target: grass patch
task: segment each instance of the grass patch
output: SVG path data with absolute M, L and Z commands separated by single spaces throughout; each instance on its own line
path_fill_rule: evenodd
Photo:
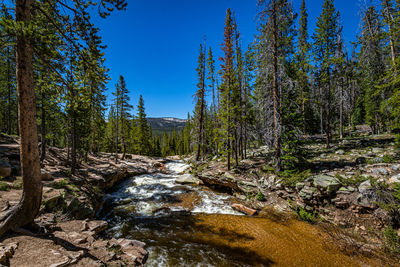
M 286 170 L 280 173 L 280 177 L 284 179 L 282 179 L 282 184 L 285 186 L 291 187 L 295 187 L 297 183 L 305 181 L 307 178 L 311 176 L 311 170 L 299 171 Z
M 386 163 L 394 163 L 396 160 L 394 156 L 385 154 L 383 157 L 383 162 Z
M 8 184 L 4 182 L 0 182 L 0 191 L 9 191 L 10 189 L 10 188 L 9 184 Z
M 292 201 L 290 201 L 288 202 L 290 207 L 297 215 L 298 219 L 309 223 L 316 223 L 319 219 L 319 214 L 314 211 L 312 212 L 307 211 L 306 209 L 300 206 L 295 207 Z
M 390 226 L 389 226 L 383 231 L 383 235 L 385 238 L 386 243 L 385 246 L 389 253 L 395 254 L 399 254 L 400 252 L 400 238 L 396 230 L 395 230 Z
M 372 180 L 372 177 L 367 176 L 363 176 L 359 174 L 356 174 L 348 178 L 346 178 L 338 174 L 337 173 L 336 177 L 340 182 L 342 185 L 343 186 L 352 186 L 357 187 L 362 183 L 365 181 L 370 180 Z

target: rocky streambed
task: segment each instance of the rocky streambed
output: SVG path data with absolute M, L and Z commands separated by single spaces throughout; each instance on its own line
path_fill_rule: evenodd
M 266 213 L 255 216 L 245 216 L 230 207 L 237 200 L 228 194 L 218 193 L 197 184 L 200 182 L 195 178 L 181 173 L 189 166 L 179 161 L 173 161 L 165 165 L 170 174 L 155 173 L 142 175 L 130 178 L 118 186 L 115 191 L 105 196 L 104 208 L 99 215 L 102 219 L 107 220 L 110 226 L 106 232 L 107 238 L 120 238 L 137 239 L 146 243 L 149 256 L 145 266 L 267 266 L 271 265 L 290 266 L 378 266 L 382 264 L 380 259 L 348 255 L 341 250 L 327 232 L 315 226 L 298 221 L 284 214 Z

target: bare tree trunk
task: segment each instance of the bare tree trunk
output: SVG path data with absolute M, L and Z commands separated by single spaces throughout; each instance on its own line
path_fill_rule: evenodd
M 275 167 L 276 171 L 280 171 L 281 167 L 281 138 L 279 130 L 279 122 L 280 118 L 279 117 L 280 109 L 279 104 L 278 77 L 277 78 L 278 72 L 278 62 L 277 39 L 277 19 L 276 0 L 273 0 L 272 14 L 273 24 L 273 91 L 274 113 L 274 119 L 275 153 Z
M 30 43 L 29 37 L 25 35 L 26 33 L 19 31 L 17 35 L 16 54 L 16 73 L 18 96 L 19 127 L 21 140 L 20 145 L 21 168 L 23 181 L 23 193 L 22 198 L 19 203 L 0 219 L 0 237 L 8 230 L 13 230 L 32 222 L 38 213 L 40 208 L 42 195 L 42 189 L 40 163 L 38 147 L 38 141 L 36 119 L 36 110 L 34 86 L 33 75 L 33 49 Z M 29 25 L 31 17 L 31 8 L 32 0 L 15 0 L 15 17 L 17 23 L 24 23 L 21 25 Z
M 45 97 L 43 90 L 42 89 L 41 96 L 41 137 L 41 150 L 40 161 L 42 161 L 45 159 L 46 155 L 46 124 Z
M 340 139 L 343 139 L 343 86 L 342 84 L 339 93 L 340 91 L 340 97 L 339 95 L 340 100 L 339 111 L 339 118 L 340 130 L 339 128 Z
M 7 51 L 7 79 L 8 97 L 8 109 L 7 128 L 7 132 L 10 136 L 12 134 L 11 123 L 11 83 L 10 79 L 11 73 L 10 53 L 10 49 L 8 46 Z

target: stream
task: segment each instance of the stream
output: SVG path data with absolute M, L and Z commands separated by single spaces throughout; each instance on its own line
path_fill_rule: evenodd
M 190 166 L 177 160 L 164 165 L 172 174 L 147 174 L 130 178 L 118 186 L 114 192 L 105 196 L 105 203 L 101 216 L 111 224 L 106 234 L 111 237 L 136 239 L 146 243 L 149 256 L 145 266 L 268 266 L 272 265 L 287 266 L 362 266 L 366 264 L 374 265 L 369 259 L 355 258 L 345 255 L 337 249 L 335 245 L 327 241 L 327 234 L 313 226 L 293 219 L 283 221 L 269 217 L 254 217 L 244 216 L 232 209 L 231 204 L 236 200 L 229 195 L 215 192 L 203 186 L 187 185 L 182 185 L 175 183 L 176 178 Z

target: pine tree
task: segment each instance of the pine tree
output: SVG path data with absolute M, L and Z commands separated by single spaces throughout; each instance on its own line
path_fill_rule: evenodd
M 300 8 L 299 31 L 298 49 L 297 54 L 298 71 L 300 92 L 301 109 L 302 119 L 302 129 L 304 136 L 307 132 L 307 119 L 306 117 L 307 105 L 310 98 L 309 86 L 309 77 L 308 75 L 311 67 L 309 54 L 310 50 L 310 45 L 308 42 L 308 16 L 305 3 L 305 0 L 303 0 Z
M 313 42 L 314 59 L 316 63 L 317 73 L 317 78 L 319 81 L 321 89 L 321 101 L 320 105 L 321 109 L 321 119 L 326 136 L 326 144 L 329 148 L 332 136 L 332 125 L 334 109 L 334 103 L 333 76 L 333 69 L 335 54 L 338 44 L 337 39 L 339 35 L 338 14 L 335 9 L 333 0 L 324 0 L 322 11 L 321 15 L 318 18 L 315 32 L 313 36 L 314 44 Z
M 204 158 L 205 148 L 205 105 L 206 107 L 205 98 L 205 92 L 206 88 L 205 79 L 206 66 L 205 53 L 205 49 L 201 43 L 200 46 L 198 62 L 197 73 L 198 79 L 198 83 L 197 85 L 198 89 L 195 95 L 195 99 L 196 103 L 194 114 L 197 121 L 196 130 L 197 139 L 197 143 L 196 160 L 200 160 L 201 154 L 202 154 Z
M 232 15 L 229 8 L 226 15 L 224 33 L 224 42 L 221 46 L 225 56 L 219 59 L 224 63 L 221 64 L 222 78 L 222 83 L 219 89 L 220 91 L 219 118 L 222 127 L 219 130 L 219 136 L 221 136 L 224 148 L 224 151 L 227 156 L 227 166 L 229 171 L 231 167 L 231 160 L 233 137 L 232 131 L 236 127 L 233 123 L 232 116 L 233 106 L 232 97 L 236 84 L 235 77 L 234 60 L 235 56 L 234 49 L 234 29 Z
M 150 153 L 149 134 L 149 127 L 148 122 L 146 118 L 144 103 L 142 96 L 143 95 L 140 95 L 139 102 L 137 108 L 137 118 L 136 116 L 137 124 L 137 136 L 136 138 L 138 146 L 138 153 L 141 155 L 147 155 Z

